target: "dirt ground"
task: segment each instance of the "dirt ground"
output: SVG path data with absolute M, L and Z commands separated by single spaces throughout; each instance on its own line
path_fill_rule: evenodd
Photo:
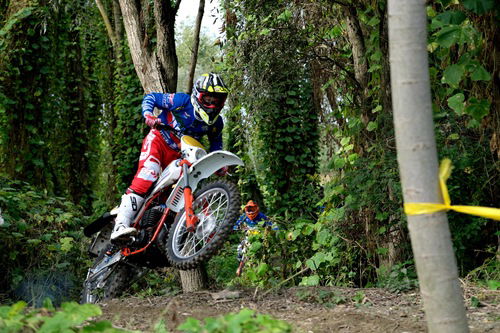
M 265 291 L 260 290 L 208 291 L 170 296 L 143 298 L 131 297 L 112 300 L 102 305 L 104 314 L 102 319 L 110 320 L 118 327 L 145 332 L 151 331 L 155 323 L 162 317 L 166 323 L 170 332 L 176 332 L 175 328 L 189 317 L 200 319 L 222 315 L 231 312 L 238 312 L 243 308 L 249 308 L 264 314 L 268 314 L 292 324 L 295 332 L 340 332 L 344 333 L 359 332 L 426 332 L 426 329 L 420 296 L 417 291 L 397 294 L 381 289 L 319 288 L 294 288 L 278 291 L 264 295 Z M 465 291 L 470 332 L 500 332 L 500 291 L 493 291 L 470 288 Z

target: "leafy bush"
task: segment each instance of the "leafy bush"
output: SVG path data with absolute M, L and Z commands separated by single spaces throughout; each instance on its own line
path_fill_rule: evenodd
M 248 262 L 245 266 L 242 282 L 260 286 L 274 286 L 288 278 L 288 285 L 314 286 L 319 285 L 337 285 L 352 286 L 355 273 L 351 271 L 352 262 L 356 257 L 356 249 L 351 248 L 339 237 L 331 222 L 322 218 L 316 222 L 306 219 L 298 219 L 293 221 L 279 220 L 280 230 L 273 232 L 256 234 L 249 238 L 250 244 L 247 253 Z
M 232 281 L 235 277 L 235 273 L 238 267 L 239 263 L 237 259 L 237 245 L 239 242 L 239 236 L 243 237 L 243 233 L 233 233 L 225 243 L 220 252 L 207 263 L 207 270 L 209 278 L 213 280 L 208 285 L 218 288 L 224 288 L 227 286 L 232 284 Z
M 62 304 L 61 309 L 57 310 L 54 308 L 50 300 L 45 300 L 43 308 L 35 309 L 28 309 L 26 302 L 19 302 L 11 306 L 0 306 L 0 331 L 12 333 L 20 332 L 59 333 L 66 332 L 84 332 L 88 333 L 95 332 L 103 332 L 110 333 L 127 331 L 117 329 L 112 327 L 111 323 L 107 321 L 92 322 L 88 322 L 93 317 L 99 316 L 103 313 L 98 306 L 90 304 L 80 305 L 74 302 L 66 303 Z
M 181 292 L 180 286 L 176 272 L 173 268 L 165 268 L 167 269 L 146 270 L 145 274 L 137 281 L 133 283 L 130 289 L 131 293 L 139 297 L 143 297 L 162 296 L 166 295 L 173 296 Z
M 274 286 L 282 279 L 286 276 L 286 270 L 289 265 L 290 261 L 287 255 L 287 250 L 286 245 L 283 241 L 286 233 L 282 230 L 274 231 L 265 231 L 250 235 L 248 239 L 249 243 L 246 254 L 247 260 L 244 267 L 242 278 L 238 281 L 244 285 L 256 285 L 262 287 Z
M 418 282 L 414 264 L 413 265 L 413 261 L 409 261 L 394 265 L 390 268 L 380 267 L 378 270 L 378 277 L 377 286 L 380 287 L 389 289 L 392 292 L 398 292 L 407 291 L 415 288 L 418 286 Z
M 292 328 L 291 325 L 281 320 L 275 319 L 268 315 L 256 314 L 255 311 L 248 309 L 243 309 L 238 313 L 233 313 L 215 318 L 206 318 L 203 322 L 192 318 L 188 318 L 185 323 L 182 324 L 177 328 L 183 332 L 194 333 L 202 332 L 213 333 L 239 332 L 244 333 L 262 332 L 277 333 L 291 332 Z
M 308 289 L 301 289 L 297 290 L 296 295 L 298 299 L 302 301 L 306 301 L 312 303 L 317 303 L 322 304 L 327 307 L 333 307 L 337 305 L 346 303 L 348 299 L 341 293 L 337 291 L 326 290 L 318 289 L 312 289 L 306 288 Z
M 0 226 L 0 241 L 3 246 L 3 250 L 0 254 L 0 264 L 3 269 L 3 273 L 0 277 L 0 292 L 10 294 L 17 289 L 18 297 L 32 303 L 37 301 L 39 306 L 44 297 L 37 293 L 38 291 L 46 296 L 54 296 L 58 303 L 67 297 L 72 285 L 80 285 L 74 282 L 76 276 L 83 276 L 83 271 L 88 265 L 83 259 L 85 250 L 81 241 L 82 237 L 81 228 L 86 222 L 79 209 L 69 201 L 64 198 L 50 196 L 24 182 L 10 180 L 0 177 L 0 206 L 5 223 Z M 55 296 L 54 288 L 62 288 L 65 295 Z M 74 276 L 67 272 L 70 267 Z

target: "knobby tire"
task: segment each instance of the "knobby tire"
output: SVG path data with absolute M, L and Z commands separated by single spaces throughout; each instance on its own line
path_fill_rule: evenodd
M 184 270 L 194 269 L 217 253 L 220 248 L 232 229 L 232 226 L 238 217 L 240 208 L 241 201 L 239 192 L 237 188 L 233 183 L 223 180 L 219 180 L 206 184 L 194 193 L 194 203 L 198 198 L 202 197 L 204 193 L 214 189 L 222 189 L 228 194 L 228 205 L 225 216 L 218 228 L 216 233 L 204 247 L 196 254 L 187 258 L 182 258 L 176 255 L 174 250 L 175 242 L 174 238 L 176 229 L 180 227 L 178 223 L 185 223 L 184 211 L 179 212 L 176 216 L 173 224 L 170 230 L 166 246 L 166 254 L 173 267 Z

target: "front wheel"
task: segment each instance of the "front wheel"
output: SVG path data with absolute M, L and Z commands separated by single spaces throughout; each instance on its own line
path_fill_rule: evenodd
M 235 185 L 226 181 L 215 181 L 205 185 L 194 194 L 193 209 L 199 220 L 194 232 L 187 231 L 186 224 L 186 217 L 184 211 L 179 212 L 176 217 L 169 233 L 166 249 L 167 256 L 172 265 L 177 268 L 186 270 L 196 268 L 201 263 L 207 260 L 217 252 L 229 233 L 232 225 L 238 217 L 240 206 L 240 195 Z

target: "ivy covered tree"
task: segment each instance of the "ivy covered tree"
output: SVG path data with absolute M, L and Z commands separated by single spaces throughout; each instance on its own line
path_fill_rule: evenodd
M 13 178 L 26 180 L 59 194 L 67 194 L 75 201 L 87 207 L 90 205 L 90 187 L 89 166 L 93 157 L 92 148 L 97 127 L 98 111 L 94 106 L 98 104 L 92 91 L 89 79 L 92 66 L 86 52 L 91 45 L 86 43 L 81 29 L 85 21 L 79 14 L 88 10 L 88 4 L 83 1 L 74 3 L 69 7 L 65 1 L 50 5 L 35 1 L 13 1 L 8 3 L 1 38 L 2 55 L 0 62 L 2 86 L 0 93 L 2 116 L 2 152 L 1 157 L 2 169 Z
M 315 206 L 320 197 L 316 175 L 318 166 L 318 113 L 314 108 L 310 72 L 310 66 L 307 55 L 307 32 L 304 28 L 300 8 L 286 2 L 238 1 L 226 4 L 227 10 L 239 19 L 238 25 L 229 28 L 228 34 L 232 37 L 228 44 L 229 63 L 228 72 L 237 93 L 238 103 L 237 107 L 243 118 L 240 129 L 248 133 L 239 140 L 247 140 L 249 158 L 251 170 L 255 175 L 267 209 L 272 214 L 293 217 L 305 216 L 310 217 L 314 215 Z

